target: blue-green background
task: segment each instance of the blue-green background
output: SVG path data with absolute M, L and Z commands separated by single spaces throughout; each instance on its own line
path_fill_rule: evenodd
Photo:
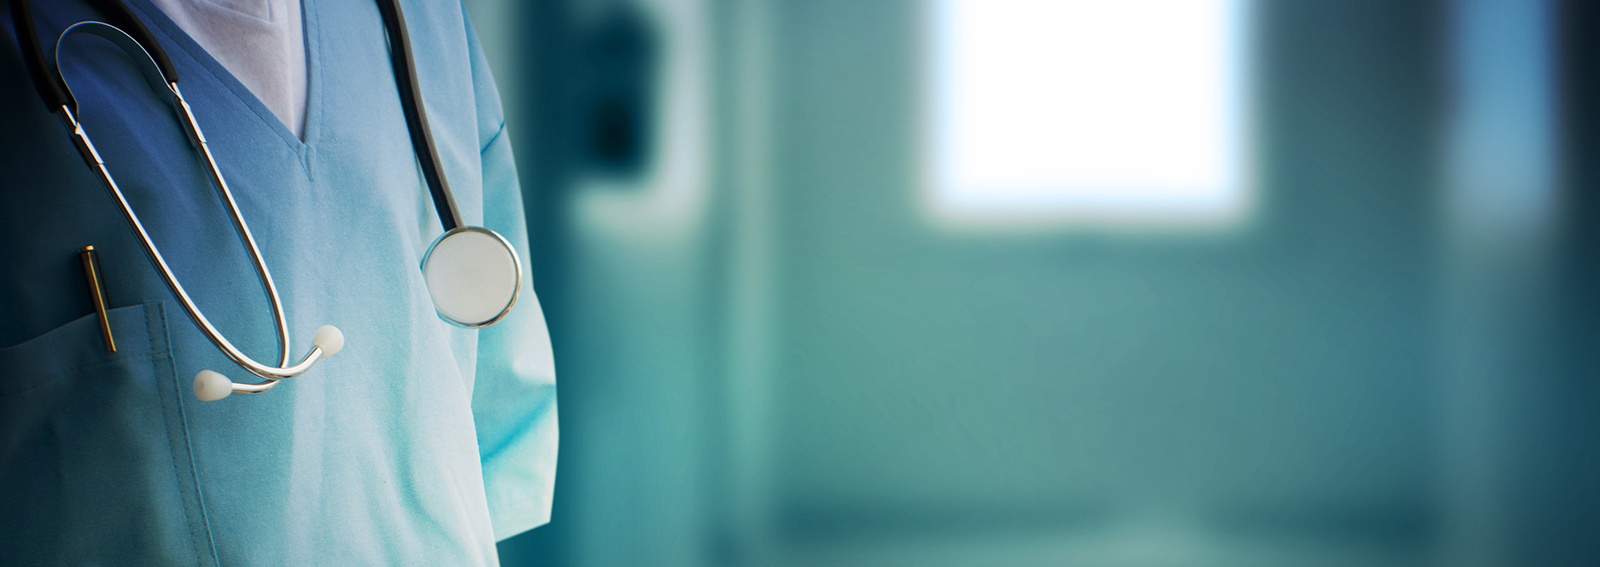
M 471 0 L 467 2 L 501 85 L 526 190 L 537 288 L 553 328 L 562 408 L 561 456 L 552 524 L 500 544 L 506 565 L 1592 565 L 1600 562 L 1596 284 L 1595 109 L 1593 7 L 1551 0 L 1257 0 L 1249 27 L 1255 138 L 1251 213 L 1223 229 L 1080 228 L 948 230 L 923 212 L 928 3 L 905 0 Z M 643 160 L 628 167 L 597 168 L 582 148 L 593 85 L 627 85 L 638 80 Z M 628 64 L 594 56 L 590 38 L 623 13 L 642 26 Z

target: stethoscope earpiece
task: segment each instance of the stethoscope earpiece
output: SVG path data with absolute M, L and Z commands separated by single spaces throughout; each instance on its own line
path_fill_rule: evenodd
M 345 340 L 341 330 L 333 325 L 324 325 L 317 330 L 312 340 L 313 346 L 322 350 L 322 357 L 325 358 L 333 356 L 339 352 L 345 344 Z
M 201 371 L 196 375 L 193 386 L 195 396 L 200 400 L 209 402 L 222 399 L 230 395 L 234 386 L 233 382 L 220 373 L 208 369 Z
M 221 373 L 207 369 L 201 371 L 196 375 L 193 385 L 194 395 L 202 401 L 216 401 L 227 397 L 236 391 L 247 393 L 254 393 L 269 388 L 275 381 L 270 381 L 264 384 L 236 384 Z M 324 325 L 318 329 L 312 340 L 313 348 L 310 356 L 317 360 L 328 358 L 338 353 L 344 346 L 344 336 L 338 328 L 332 325 Z

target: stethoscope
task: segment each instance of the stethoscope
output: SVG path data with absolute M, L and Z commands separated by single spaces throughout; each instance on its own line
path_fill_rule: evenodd
M 334 325 L 322 325 L 313 336 L 311 350 L 298 362 L 291 364 L 287 325 L 275 283 L 220 171 L 189 106 L 178 87 L 178 74 L 158 42 L 128 6 L 114 0 L 91 0 L 114 24 L 90 20 L 67 27 L 58 38 L 54 61 L 45 59 L 27 0 L 9 0 L 15 28 L 32 82 L 47 106 L 63 120 L 80 155 L 108 189 L 162 279 L 203 334 L 232 361 L 265 381 L 258 383 L 236 383 L 216 371 L 202 370 L 194 380 L 194 394 L 203 401 L 214 401 L 235 393 L 261 393 L 275 387 L 279 380 L 301 375 L 322 359 L 336 354 L 344 345 L 343 333 Z M 271 307 L 281 358 L 276 366 L 259 363 L 230 343 L 201 312 L 165 261 L 77 119 L 77 106 L 69 85 L 60 71 L 61 43 L 73 33 L 87 33 L 108 39 L 140 63 L 145 78 L 156 91 L 167 93 L 192 146 L 196 148 L 246 250 Z M 490 229 L 464 225 L 458 212 L 429 129 L 399 0 L 377 1 L 388 34 L 393 66 L 415 151 L 444 231 L 425 252 L 420 268 L 438 315 L 451 324 L 469 328 L 485 327 L 502 319 L 516 303 L 521 287 L 522 273 L 516 251 L 506 239 Z

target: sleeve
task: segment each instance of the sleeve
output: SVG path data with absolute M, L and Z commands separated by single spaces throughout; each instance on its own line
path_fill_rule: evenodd
M 479 331 L 476 369 L 472 405 L 489 512 L 496 541 L 504 539 L 549 522 L 558 448 L 558 425 L 554 367 L 551 344 L 542 309 L 529 277 L 525 277 L 517 304 L 505 319 Z M 501 233 L 513 244 L 521 261 L 524 274 L 530 274 L 527 231 L 520 187 L 495 85 L 469 21 L 467 31 L 479 117 L 485 226 Z

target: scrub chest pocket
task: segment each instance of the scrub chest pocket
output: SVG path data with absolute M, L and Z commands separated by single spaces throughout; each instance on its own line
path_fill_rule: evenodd
M 106 351 L 97 314 L 82 317 L 20 344 L 0 349 L 0 498 L 8 512 L 0 517 L 0 565 L 63 564 L 138 564 L 193 565 L 208 563 L 212 555 L 190 455 L 179 387 L 168 342 L 166 313 L 159 302 L 110 309 L 106 315 L 116 340 L 117 353 Z

